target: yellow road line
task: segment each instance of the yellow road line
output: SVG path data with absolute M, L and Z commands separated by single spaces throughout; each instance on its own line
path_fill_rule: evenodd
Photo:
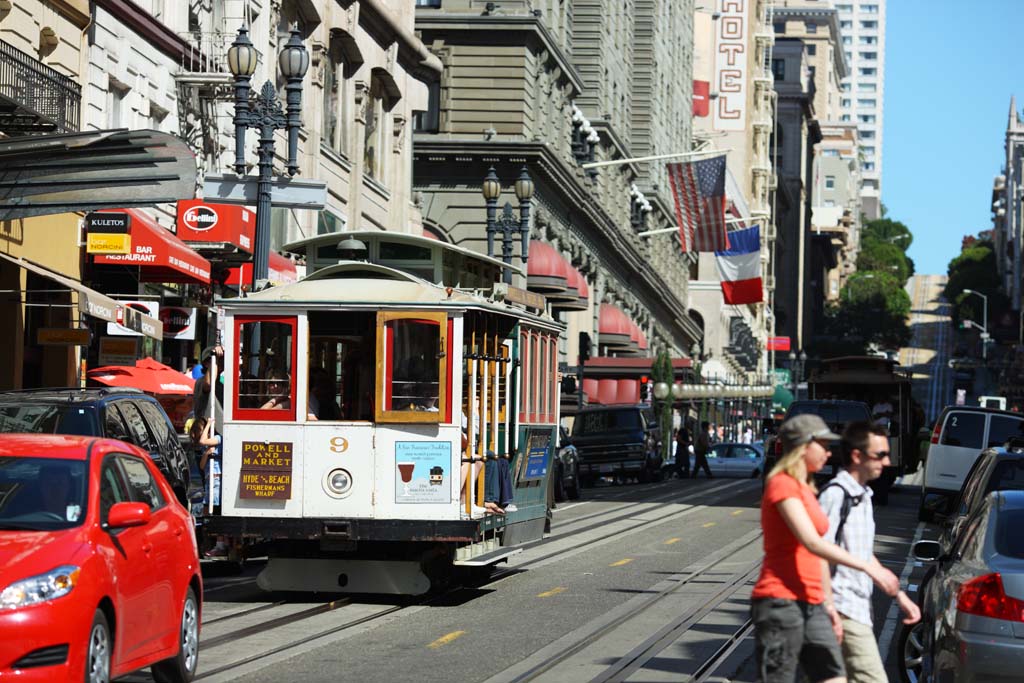
M 674 544 L 680 541 L 682 539 L 678 538 L 670 538 L 664 542 L 665 545 L 669 545 Z
M 709 522 L 704 524 L 703 523 L 703 528 L 709 528 L 714 526 L 717 524 L 714 522 Z
M 743 510 L 736 510 L 731 513 L 734 516 L 738 516 L 736 515 L 742 514 Z
M 557 587 L 537 595 L 538 598 L 547 598 L 562 593 L 568 589 L 565 587 Z
M 622 566 L 632 562 L 633 561 L 631 558 L 627 558 L 612 563 L 608 566 L 615 567 Z
M 437 649 L 454 641 L 466 633 L 464 630 L 459 630 L 447 634 L 439 638 L 428 645 L 429 648 L 433 649 Z

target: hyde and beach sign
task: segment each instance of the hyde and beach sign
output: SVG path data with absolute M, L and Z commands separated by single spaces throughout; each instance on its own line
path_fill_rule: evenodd
M 240 484 L 239 496 L 243 499 L 291 499 L 293 455 L 293 444 L 289 442 L 264 442 L 242 441 L 242 461 L 239 480 Z
M 715 130 L 732 131 L 745 131 L 745 116 L 747 93 L 748 53 L 748 5 L 751 0 L 721 0 L 720 18 L 716 23 L 714 84 L 712 88 L 719 93 L 713 108 L 713 122 Z

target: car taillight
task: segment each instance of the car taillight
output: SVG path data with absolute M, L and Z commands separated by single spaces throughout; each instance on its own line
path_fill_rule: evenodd
M 1000 573 L 993 573 L 971 579 L 960 586 L 957 593 L 957 610 L 963 613 L 1009 621 L 1024 622 L 1024 601 L 1006 595 Z
M 931 438 L 931 444 L 938 444 L 939 442 L 941 431 L 942 422 L 941 417 L 936 423 L 933 430 Z

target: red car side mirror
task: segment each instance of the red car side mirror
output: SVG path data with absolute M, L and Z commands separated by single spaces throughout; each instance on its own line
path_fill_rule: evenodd
M 114 504 L 109 511 L 106 526 L 112 529 L 141 526 L 148 524 L 151 519 L 151 511 L 149 506 L 143 503 L 122 502 Z

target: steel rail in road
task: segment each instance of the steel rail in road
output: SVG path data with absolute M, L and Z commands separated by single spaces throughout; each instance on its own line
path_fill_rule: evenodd
M 525 683 L 536 679 L 553 668 L 597 642 L 623 624 L 644 613 L 656 603 L 676 594 L 682 589 L 699 579 L 705 578 L 710 571 L 746 549 L 761 536 L 763 532 L 759 529 L 747 534 L 714 553 L 706 559 L 703 565 L 695 568 L 686 575 L 668 585 L 655 594 L 604 622 L 600 626 L 579 638 L 573 643 L 534 664 L 528 669 L 508 680 L 508 683 Z M 652 647 L 649 642 L 660 643 L 671 631 L 676 636 L 668 640 L 673 643 L 686 630 L 739 590 L 760 569 L 761 558 L 747 565 L 738 573 L 731 576 L 726 582 L 725 587 L 665 627 L 620 661 L 623 665 L 614 665 L 593 681 L 624 680 L 615 676 L 630 667 Z

